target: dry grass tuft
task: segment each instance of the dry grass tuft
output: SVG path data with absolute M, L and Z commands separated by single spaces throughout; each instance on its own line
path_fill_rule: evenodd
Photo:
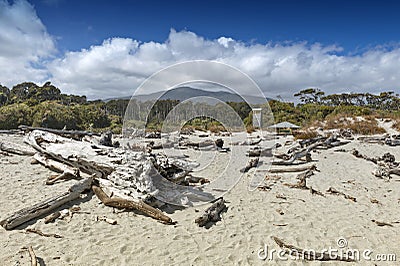
M 400 131 L 400 119 L 393 121 L 392 129 L 393 128 L 397 130 Z
M 327 119 L 325 125 L 324 129 L 351 129 L 354 134 L 365 135 L 382 134 L 386 133 L 384 128 L 378 126 L 378 122 L 376 120 L 374 116 L 352 117 L 331 116 Z
M 296 140 L 297 139 L 309 139 L 314 138 L 318 136 L 318 134 L 317 132 L 313 130 L 307 129 L 308 130 L 297 131 L 293 134 Z
M 219 125 L 213 124 L 209 126 L 208 130 L 213 133 L 227 132 L 226 128 L 223 125 Z

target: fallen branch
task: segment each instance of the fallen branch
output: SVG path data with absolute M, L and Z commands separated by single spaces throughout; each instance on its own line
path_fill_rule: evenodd
M 91 132 L 84 131 L 70 130 L 63 130 L 47 128 L 37 127 L 33 127 L 24 125 L 20 125 L 18 128 L 23 131 L 25 132 L 29 132 L 34 130 L 38 130 L 45 131 L 59 135 L 66 137 L 71 138 L 78 140 L 80 140 L 85 136 L 100 136 L 100 134 Z
M 344 196 L 345 199 L 348 199 L 354 202 L 356 202 L 356 198 L 339 191 L 332 187 L 331 187 L 325 192 L 336 195 L 340 195 Z
M 299 180 L 296 184 L 294 184 L 284 183 L 284 185 L 289 187 L 292 188 L 296 188 L 305 190 L 309 190 L 312 195 L 326 196 L 321 192 L 316 190 L 311 187 L 308 187 L 306 183 L 306 179 L 312 176 L 314 173 L 313 174 L 314 169 L 309 169 L 309 170 L 305 172 L 300 174 L 295 178 Z
M 205 213 L 201 216 L 195 219 L 195 223 L 197 223 L 200 227 L 205 225 L 210 222 L 216 222 L 220 220 L 221 219 L 220 214 L 226 207 L 225 202 L 223 198 L 219 198 L 218 200 L 213 203 L 210 207 L 205 210 Z
M 30 228 L 26 229 L 26 232 L 29 233 L 33 233 L 37 234 L 41 236 L 47 237 L 62 238 L 63 238 L 63 236 L 56 234 L 51 234 L 43 233 L 41 230 L 37 229 L 28 229 Z
M 37 259 L 32 247 L 33 246 L 29 246 L 28 249 L 29 255 L 30 253 L 31 262 L 31 266 L 37 266 Z
M 301 167 L 283 168 L 277 168 L 271 169 L 267 172 L 273 173 L 277 173 L 292 172 L 299 172 L 311 170 L 317 170 L 316 165 L 312 164 L 314 165 Z
M 0 220 L 0 225 L 3 226 L 6 230 L 10 230 L 28 221 L 41 216 L 48 213 L 64 204 L 69 202 L 78 198 L 82 192 L 90 188 L 93 178 L 93 176 L 85 179 L 72 186 L 68 191 L 62 194 L 48 199 L 36 204 L 33 206 L 22 209 L 13 214 L 9 217 L 1 221 Z
M 288 254 L 293 255 L 300 256 L 305 260 L 311 261 L 315 260 L 322 261 L 338 261 L 353 262 L 356 260 L 354 259 L 346 256 L 342 256 L 335 254 L 335 256 L 332 256 L 332 254 L 323 252 L 324 253 L 316 252 L 313 250 L 309 250 L 296 247 L 292 245 L 284 243 L 284 241 L 272 235 L 272 239 L 277 243 L 280 248 L 284 249 L 285 253 Z
M 0 150 L 6 152 L 18 155 L 29 156 L 31 156 L 35 154 L 37 152 L 28 146 L 24 146 L 13 143 L 0 142 Z
M 92 185 L 92 190 L 104 205 L 120 209 L 136 210 L 141 212 L 163 223 L 168 224 L 175 224 L 170 217 L 167 216 L 159 210 L 154 208 L 140 200 L 136 202 L 134 201 L 116 197 L 114 198 L 109 197 L 99 186 Z
M 306 178 L 308 178 L 313 175 L 313 170 L 309 170 L 305 172 L 300 174 L 295 178 L 299 180 L 299 181 L 295 184 L 284 183 L 284 185 L 292 188 L 307 189 L 308 189 L 307 185 L 306 184 Z
M 375 220 L 370 220 L 375 223 L 379 226 L 388 226 L 393 227 L 393 225 L 389 223 L 377 221 Z
M 56 212 L 52 214 L 51 214 L 45 218 L 44 223 L 46 224 L 54 222 L 55 220 L 61 216 L 61 213 L 58 211 Z
M 244 173 L 248 172 L 251 168 L 257 167 L 257 166 L 259 162 L 259 158 L 257 157 L 258 158 L 251 159 L 242 171 Z
M 44 155 L 44 154 L 37 153 L 34 155 L 34 159 L 38 162 L 51 170 L 61 173 L 60 175 L 50 176 L 46 182 L 46 185 L 52 185 L 58 181 L 61 180 L 76 179 L 80 179 L 80 172 L 78 168 L 72 167 L 63 163 L 59 162 Z

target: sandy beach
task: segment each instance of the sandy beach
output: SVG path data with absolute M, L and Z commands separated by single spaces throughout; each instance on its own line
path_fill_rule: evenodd
M 244 174 L 235 186 L 224 195 L 228 209 L 222 213 L 222 219 L 209 228 L 199 227 L 194 221 L 211 203 L 185 208 L 167 214 L 178 224 L 165 225 L 143 215 L 127 211 L 116 210 L 105 206 L 91 192 L 61 209 L 79 206 L 82 212 L 45 225 L 43 218 L 33 220 L 10 231 L 0 229 L 0 259 L 3 265 L 29 265 L 30 257 L 24 247 L 32 246 L 41 265 L 345 265 L 395 265 L 396 262 L 369 261 L 361 256 L 361 262 L 315 261 L 294 260 L 287 255 L 280 259 L 276 254 L 262 258 L 265 248 L 279 250 L 279 247 L 271 237 L 275 236 L 289 244 L 305 249 L 323 250 L 329 248 L 342 250 L 336 242 L 340 239 L 347 242 L 343 249 L 371 250 L 370 257 L 374 259 L 376 254 L 396 254 L 397 264 L 400 259 L 400 214 L 400 176 L 394 176 L 389 180 L 379 179 L 372 174 L 375 164 L 351 155 L 351 149 L 357 149 L 360 153 L 373 157 L 389 152 L 400 160 L 400 148 L 377 144 L 368 144 L 355 140 L 341 147 L 345 151 L 337 152 L 333 149 L 312 151 L 312 160 L 319 170 L 307 180 L 307 185 L 325 195 L 320 196 L 305 190 L 288 187 L 284 183 L 295 184 L 297 173 L 272 174 L 265 172 L 269 165 L 265 164 Z M 55 173 L 38 164 L 31 164 L 32 156 L 0 155 L 0 219 L 7 217 L 16 211 L 67 190 L 76 180 L 60 182 L 50 186 L 45 185 L 46 178 Z M 248 159 L 233 148 L 230 153 L 217 153 L 213 151 L 201 151 L 201 155 L 191 150 L 183 151 L 193 160 L 202 159 L 207 166 L 198 171 L 199 176 L 210 178 L 226 166 L 226 160 L 232 160 L 237 167 L 229 170 L 229 175 L 240 175 L 239 169 Z M 270 189 L 249 191 L 249 183 L 255 175 L 265 177 L 264 184 Z M 0 141 L 23 144 L 23 137 L 17 135 L 0 135 Z M 59 235 L 63 238 L 48 237 L 26 232 L 28 228 L 38 229 L 45 233 Z M 356 202 L 339 195 L 325 193 L 330 187 L 356 198 Z M 116 226 L 96 220 L 97 215 L 117 220 Z M 276 151 L 286 151 L 289 147 L 283 144 L 293 137 L 281 137 L 278 141 L 284 145 Z M 391 224 L 393 226 L 378 226 L 373 220 Z M 270 147 L 271 143 L 262 140 L 261 146 Z

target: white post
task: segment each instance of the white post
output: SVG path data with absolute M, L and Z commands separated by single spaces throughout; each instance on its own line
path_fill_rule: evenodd
M 253 115 L 253 127 L 257 128 L 261 128 L 262 126 L 262 108 L 254 108 L 252 109 Z

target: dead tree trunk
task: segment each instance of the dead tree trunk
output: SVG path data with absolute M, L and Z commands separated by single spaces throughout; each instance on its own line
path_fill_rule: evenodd
M 84 136 L 100 136 L 100 134 L 91 132 L 74 130 L 63 130 L 47 128 L 37 127 L 32 127 L 24 125 L 20 125 L 18 128 L 23 131 L 28 132 L 35 130 L 38 130 L 45 131 L 59 135 L 66 137 L 69 137 L 77 140 L 81 140 Z
M 99 186 L 93 185 L 92 188 L 93 191 L 103 204 L 107 206 L 122 209 L 136 210 L 141 212 L 145 214 L 166 224 L 175 224 L 170 217 L 167 216 L 159 210 L 154 208 L 140 200 L 136 202 L 134 201 L 116 197 L 114 198 L 109 197 Z
M 220 198 L 210 206 L 210 207 L 206 209 L 204 214 L 196 219 L 195 222 L 200 226 L 204 226 L 209 222 L 216 222 L 220 220 L 221 219 L 220 214 L 226 207 L 225 202 L 223 198 Z
M 48 213 L 64 204 L 69 202 L 78 198 L 82 192 L 90 188 L 91 182 L 92 184 L 93 176 L 83 180 L 74 185 L 66 192 L 62 194 L 48 199 L 33 206 L 29 207 L 23 209 L 18 211 L 9 217 L 1 221 L 0 220 L 0 225 L 4 227 L 6 230 L 10 230 L 28 221 L 41 216 Z
M 22 155 L 31 156 L 35 154 L 37 152 L 28 146 L 23 147 L 20 145 L 13 143 L 0 142 L 0 150 L 6 152 L 18 155 Z

